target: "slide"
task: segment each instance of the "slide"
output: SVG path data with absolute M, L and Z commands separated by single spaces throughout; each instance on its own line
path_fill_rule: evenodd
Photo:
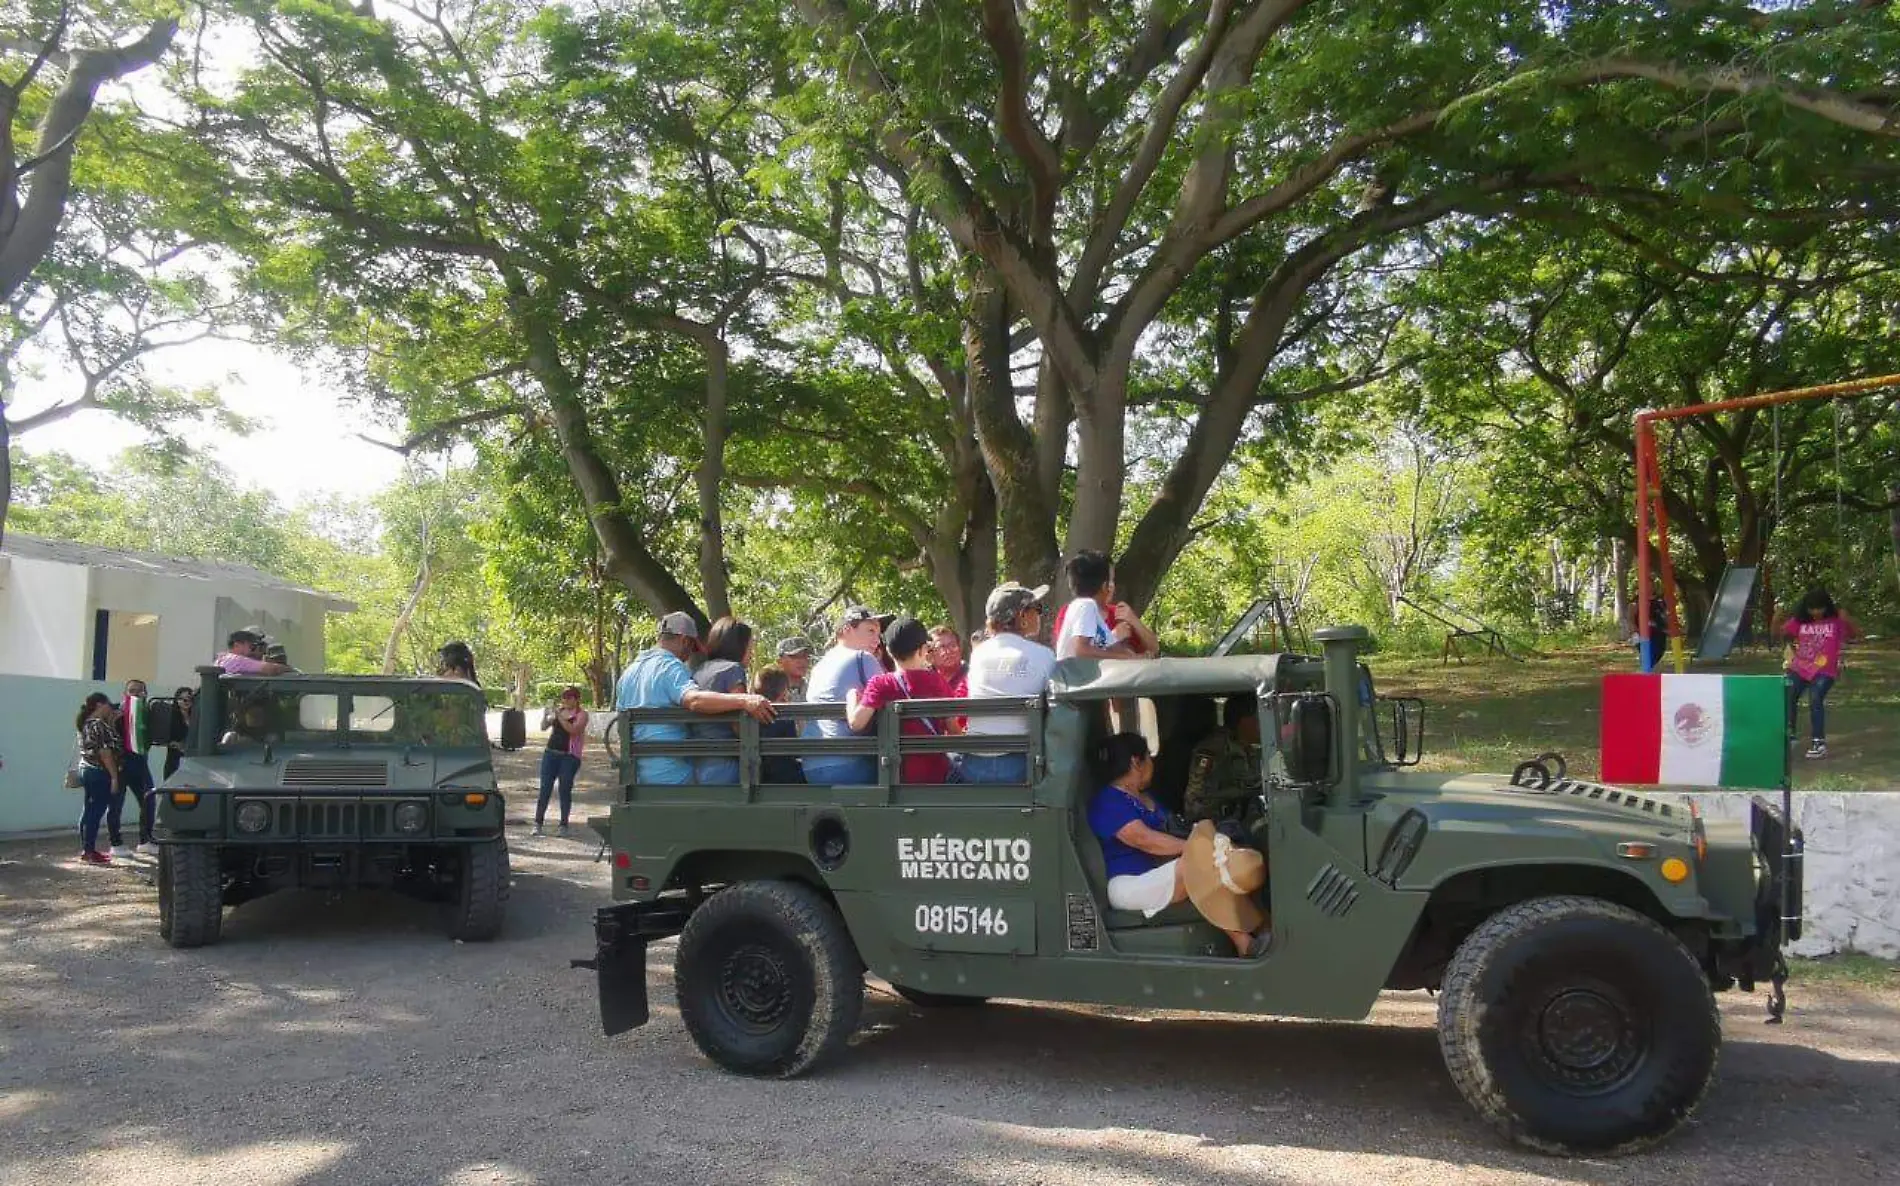
M 1736 645 L 1743 632 L 1758 573 L 1758 567 L 1730 565 L 1724 572 L 1714 603 L 1697 644 L 1694 656 L 1695 660 L 1718 660 L 1726 658 Z

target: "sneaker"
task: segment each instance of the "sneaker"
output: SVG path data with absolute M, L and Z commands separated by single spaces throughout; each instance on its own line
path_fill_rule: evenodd
M 142 858 L 150 858 L 155 859 L 159 853 L 159 847 L 153 842 L 147 841 L 137 844 L 133 851 L 135 856 Z
M 106 854 L 91 850 L 84 850 L 78 857 L 79 863 L 89 865 L 106 866 L 111 864 L 111 860 Z
M 128 860 L 132 859 L 134 854 L 132 849 L 122 844 L 111 846 L 110 855 L 113 859 L 124 860 Z
M 545 835 L 545 830 L 543 824 L 537 822 L 532 825 L 529 835 L 538 837 Z
M 1828 757 L 1828 747 L 1825 740 L 1815 740 L 1809 745 L 1805 756 L 1809 759 L 1818 759 Z
M 570 829 L 568 824 L 564 822 L 559 825 L 557 831 L 557 835 L 562 838 L 566 838 L 570 836 Z

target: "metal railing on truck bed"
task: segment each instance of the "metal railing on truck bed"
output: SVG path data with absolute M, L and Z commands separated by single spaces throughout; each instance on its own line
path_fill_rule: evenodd
M 906 783 L 902 777 L 904 758 L 929 754 L 1023 755 L 1027 777 L 1020 781 L 982 784 L 994 788 L 1017 787 L 1026 792 L 1046 771 L 1043 737 L 1044 703 L 1040 697 L 903 700 L 879 708 L 868 731 L 839 737 L 803 736 L 806 727 L 818 721 L 844 722 L 846 706 L 832 703 L 787 703 L 774 705 L 779 720 L 796 722 L 801 735 L 792 737 L 763 736 L 761 723 L 742 713 L 706 715 L 679 708 L 619 710 L 614 726 L 623 802 L 678 796 L 681 784 L 642 783 L 636 776 L 639 759 L 672 758 L 700 764 L 722 761 L 737 763 L 737 782 L 686 784 L 697 799 L 710 802 L 802 801 L 841 785 L 872 792 L 871 801 L 890 802 L 894 791 L 967 787 L 967 783 Z M 762 777 L 767 758 L 803 760 L 822 757 L 875 759 L 875 778 L 862 784 L 767 782 Z M 1016 734 L 905 734 L 901 726 L 906 719 L 983 719 L 1009 716 L 1023 721 L 1023 732 Z M 636 725 L 706 726 L 715 724 L 732 727 L 733 737 L 634 738 Z

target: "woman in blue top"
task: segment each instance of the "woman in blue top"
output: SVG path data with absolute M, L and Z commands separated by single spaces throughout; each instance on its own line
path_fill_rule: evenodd
M 1107 896 L 1112 909 L 1140 911 L 1149 918 L 1189 896 L 1180 858 L 1188 841 L 1168 832 L 1168 813 L 1147 793 L 1155 768 L 1144 736 L 1126 731 L 1110 736 L 1094 753 L 1106 784 L 1091 800 L 1088 816 L 1091 829 L 1101 842 L 1108 877 Z M 1225 930 L 1240 956 L 1249 957 L 1265 947 L 1266 937 L 1242 931 Z

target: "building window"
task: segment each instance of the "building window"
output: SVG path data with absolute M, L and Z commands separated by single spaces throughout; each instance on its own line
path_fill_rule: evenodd
M 155 613 L 99 609 L 95 614 L 92 655 L 92 678 L 97 681 L 120 683 L 130 679 L 152 680 L 157 669 L 160 616 Z

